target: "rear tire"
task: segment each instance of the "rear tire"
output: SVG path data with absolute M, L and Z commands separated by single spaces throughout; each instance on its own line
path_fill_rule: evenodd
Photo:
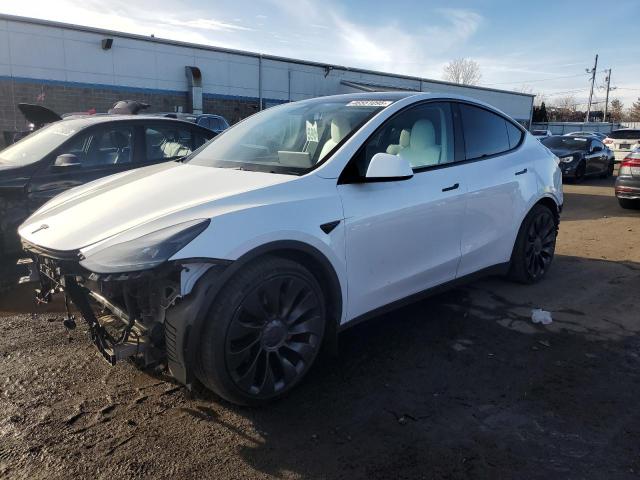
M 324 335 L 327 319 L 325 300 L 317 279 L 303 266 L 293 261 L 277 257 L 265 256 L 246 266 L 231 278 L 219 293 L 208 314 L 208 323 L 204 329 L 201 340 L 196 375 L 205 386 L 230 402 L 242 405 L 256 406 L 281 397 L 301 381 L 317 357 Z
M 531 284 L 538 282 L 545 276 L 552 262 L 554 256 L 558 225 L 557 217 L 549 208 L 541 204 L 536 204 L 522 222 L 514 247 L 510 261 L 509 278 L 520 283 Z
M 640 200 L 635 200 L 622 198 L 618 198 L 619 205 L 623 208 L 626 209 L 636 209 L 640 208 Z
M 600 176 L 600 178 L 605 178 L 603 179 L 609 178 L 613 175 L 615 168 L 615 163 L 612 161 L 610 161 L 605 172 L 603 172 Z

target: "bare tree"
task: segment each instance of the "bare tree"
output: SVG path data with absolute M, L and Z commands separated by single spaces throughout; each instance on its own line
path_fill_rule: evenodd
M 552 112 L 552 117 L 554 121 L 571 121 L 575 120 L 576 110 L 577 104 L 575 96 L 571 95 L 567 95 L 553 100 L 553 107 L 550 111 Z
M 479 64 L 472 59 L 460 58 L 453 60 L 443 67 L 443 76 L 444 80 L 465 85 L 477 85 L 482 77 Z
M 534 95 L 534 103 L 533 103 L 535 107 L 540 107 L 544 103 L 548 103 L 548 97 L 546 93 L 540 92 L 536 92 L 531 86 L 527 85 L 523 85 L 520 87 L 513 90 L 515 91 L 527 94 Z

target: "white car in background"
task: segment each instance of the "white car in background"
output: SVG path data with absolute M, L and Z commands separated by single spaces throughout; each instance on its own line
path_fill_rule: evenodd
M 188 386 L 196 379 L 231 402 L 258 405 L 285 394 L 305 376 L 323 344 L 332 344 L 340 330 L 378 312 L 480 274 L 501 273 L 526 284 L 543 279 L 552 262 L 563 196 L 562 180 L 556 157 L 510 118 L 486 104 L 448 94 L 374 93 L 324 97 L 286 104 L 257 113 L 222 133 L 183 161 L 163 164 L 105 178 L 58 196 L 32 215 L 19 229 L 25 249 L 30 252 L 41 274 L 40 300 L 48 301 L 52 293 L 62 291 L 72 300 L 88 324 L 92 340 L 110 363 L 133 355 L 149 363 L 165 362 L 172 375 Z
M 603 143 L 614 152 L 615 160 L 617 162 L 622 162 L 630 152 L 635 149 L 640 148 L 640 129 L 618 129 L 620 130 L 615 130 L 608 134 L 607 138 L 604 139 Z
M 534 137 L 539 139 L 548 137 L 552 135 L 551 131 L 547 129 L 548 130 L 532 130 L 531 133 Z

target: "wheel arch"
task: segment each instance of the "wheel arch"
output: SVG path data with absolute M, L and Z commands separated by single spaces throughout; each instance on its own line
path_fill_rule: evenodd
M 174 377 L 180 382 L 188 386 L 192 385 L 194 377 L 194 369 L 197 364 L 196 357 L 199 346 L 199 339 L 208 317 L 208 313 L 217 299 L 222 288 L 229 280 L 234 275 L 247 265 L 266 256 L 278 256 L 299 262 L 314 275 L 329 298 L 327 300 L 329 320 L 326 327 L 324 349 L 334 355 L 337 351 L 337 337 L 343 310 L 343 296 L 338 274 L 327 257 L 316 248 L 302 241 L 284 240 L 267 243 L 248 251 L 232 263 L 225 265 L 215 265 L 199 278 L 189 295 L 166 312 L 165 327 L 169 367 Z

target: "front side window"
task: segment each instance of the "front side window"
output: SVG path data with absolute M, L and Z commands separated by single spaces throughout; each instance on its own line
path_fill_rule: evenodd
M 507 123 L 504 118 L 487 110 L 477 107 L 461 103 L 460 108 L 465 140 L 466 154 L 466 159 L 475 159 L 498 154 L 507 151 L 511 149 L 509 136 L 507 132 Z
M 182 126 L 166 125 L 160 125 L 145 128 L 146 156 L 146 160 L 150 162 L 177 159 L 184 157 L 192 152 L 194 143 L 191 129 Z
M 76 156 L 82 167 L 96 167 L 131 163 L 133 159 L 132 155 L 133 145 L 133 130 L 131 127 L 113 126 L 102 126 L 85 133 L 77 136 L 73 141 L 58 152 L 58 155 L 63 154 L 72 154 Z
M 378 153 L 385 153 L 402 157 L 408 161 L 414 170 L 453 162 L 455 157 L 453 122 L 451 112 L 451 106 L 447 103 L 427 103 L 409 109 L 391 118 L 368 141 L 354 159 L 351 174 L 363 177 L 373 156 Z
M 274 107 L 255 114 L 216 137 L 207 147 L 187 161 L 192 164 L 222 168 L 231 168 L 300 175 L 309 171 L 322 161 L 327 159 L 343 141 L 375 114 L 394 101 L 388 100 L 342 100 L 318 98 Z

